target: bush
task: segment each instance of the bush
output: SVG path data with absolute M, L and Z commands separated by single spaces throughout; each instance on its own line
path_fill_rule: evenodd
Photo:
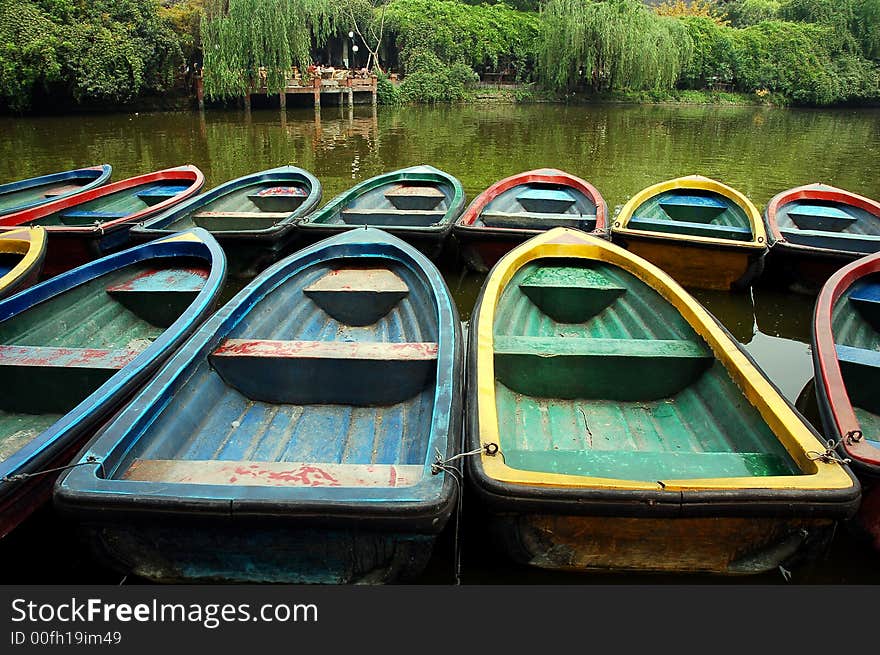
M 413 52 L 407 63 L 408 73 L 400 87 L 401 98 L 407 102 L 451 102 L 464 100 L 468 95 L 469 89 L 473 87 L 478 78 L 475 72 L 462 62 L 457 62 L 449 66 L 442 61 L 432 52 L 426 51 Z
M 391 82 L 386 74 L 379 72 L 377 80 L 377 103 L 384 105 L 398 105 L 401 101 L 401 95 L 399 87 Z

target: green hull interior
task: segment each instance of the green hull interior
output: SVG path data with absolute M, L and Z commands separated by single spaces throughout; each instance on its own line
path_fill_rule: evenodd
M 699 335 L 666 300 L 639 279 L 620 268 L 597 261 L 544 259 L 522 267 L 504 289 L 495 314 L 495 389 L 501 448 L 507 465 L 519 469 L 564 474 L 638 480 L 684 479 L 801 474 L 799 468 Z M 589 294 L 592 288 L 600 301 L 583 303 L 594 311 L 591 316 L 567 316 L 577 322 L 560 322 L 558 304 L 574 294 Z M 566 278 L 578 290 L 565 289 Z M 546 284 L 540 295 L 534 287 Z
M 627 226 L 633 229 L 734 240 L 750 241 L 752 237 L 751 223 L 745 211 L 733 201 L 720 194 L 709 191 L 685 188 L 667 191 L 653 196 L 639 206 L 633 213 Z M 693 207 L 674 205 L 677 198 L 694 201 Z M 701 205 L 699 199 L 726 207 L 720 210 Z

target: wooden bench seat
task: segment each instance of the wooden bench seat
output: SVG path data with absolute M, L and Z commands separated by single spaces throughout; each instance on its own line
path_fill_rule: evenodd
M 436 367 L 438 344 L 431 342 L 404 342 L 280 341 L 272 340 L 226 339 L 210 356 L 211 365 L 228 384 L 252 400 L 275 403 L 313 404 L 385 405 L 401 402 L 419 393 L 432 380 Z
M 156 185 L 141 190 L 136 193 L 137 197 L 148 205 L 153 206 L 169 199 L 173 198 L 181 193 L 185 192 L 190 187 L 186 185 Z
M 59 186 L 52 189 L 43 194 L 45 198 L 49 199 L 71 194 L 77 193 L 83 189 L 83 185 L 71 184 L 66 184 L 68 185 Z
M 859 219 L 836 207 L 819 205 L 800 205 L 789 210 L 788 215 L 798 228 L 805 230 L 811 230 L 839 232 L 853 225 Z
M 427 227 L 435 224 L 442 220 L 445 215 L 445 211 L 423 210 L 402 210 L 386 208 L 382 209 L 345 209 L 340 214 L 343 221 L 350 225 L 363 225 L 393 227 Z
M 880 329 L 880 284 L 874 283 L 863 283 L 849 294 L 849 302 L 855 307 L 862 317 L 866 320 L 876 329 Z
M 270 212 L 258 211 L 254 212 L 242 211 L 202 211 L 194 214 L 192 219 L 195 224 L 210 231 L 249 230 L 266 229 L 289 217 L 291 212 Z
M 546 213 L 529 211 L 523 212 L 506 212 L 490 211 L 481 213 L 480 218 L 485 226 L 519 229 L 547 230 L 557 227 L 570 227 L 587 231 L 594 229 L 596 224 L 596 215 L 584 215 L 573 213 Z
M 880 351 L 837 344 L 836 349 L 837 358 L 846 387 L 847 392 L 853 405 L 861 407 L 873 413 L 880 413 L 880 399 L 876 392 L 877 386 L 880 381 Z
M 858 253 L 872 253 L 880 250 L 880 235 L 854 234 L 843 232 L 831 232 L 819 230 L 781 229 L 780 233 L 785 240 L 791 243 L 806 246 Z
M 66 412 L 104 383 L 116 372 L 129 363 L 141 352 L 142 348 L 105 349 L 18 345 L 0 345 L 0 407 L 6 410 L 30 413 Z
M 383 268 L 351 268 L 332 270 L 304 289 L 304 294 L 311 299 L 336 320 L 349 325 L 358 326 L 371 325 L 384 316 L 410 292 L 407 284 L 393 271 Z
M 545 266 L 533 271 L 520 282 L 519 287 L 526 296 L 543 312 L 556 321 L 567 323 L 583 323 L 596 316 L 627 291 L 626 288 L 611 281 L 600 272 L 587 268 L 568 266 L 553 267 Z
M 149 269 L 128 280 L 108 286 L 105 291 L 118 302 L 143 319 L 159 327 L 168 327 L 190 306 L 204 286 L 208 273 L 206 269 L 193 268 L 185 269 L 176 268 L 172 269 Z
M 728 204 L 717 197 L 684 193 L 670 193 L 657 202 L 667 215 L 678 221 L 688 221 L 700 223 L 708 223 L 715 219 L 728 208 Z
M 494 340 L 495 377 L 512 391 L 532 396 L 572 399 L 579 398 L 618 400 L 652 400 L 671 396 L 693 383 L 714 361 L 710 349 L 699 342 L 683 340 L 626 339 L 558 337 L 496 336 Z
M 752 233 L 749 227 L 690 222 L 679 220 L 667 220 L 638 217 L 632 217 L 626 225 L 629 229 L 706 237 L 732 240 L 751 241 Z
M 664 452 L 583 450 L 575 451 L 533 451 L 504 449 L 503 454 L 506 465 L 523 470 L 552 472 L 562 474 L 634 480 L 682 479 L 789 475 L 793 472 L 793 466 L 777 455 L 764 453 L 704 452 Z
M 269 188 L 265 188 L 247 195 L 248 199 L 263 212 L 281 212 L 292 213 L 302 204 L 308 195 L 307 190 L 301 186 L 275 186 Z
M 559 214 L 566 211 L 575 204 L 576 200 L 568 191 L 561 189 L 531 188 L 523 191 L 516 196 L 517 201 L 527 212 Z
M 59 214 L 59 218 L 63 224 L 74 226 L 84 226 L 107 221 L 122 219 L 130 215 L 130 212 L 124 211 L 97 211 L 77 209 L 64 210 Z
M 434 186 L 399 184 L 386 191 L 384 195 L 396 209 L 409 211 L 416 210 L 434 210 L 446 197 L 442 191 Z
M 305 487 L 405 487 L 417 484 L 423 476 L 424 467 L 420 465 L 378 464 L 353 464 L 294 462 L 273 462 L 198 460 L 156 460 L 136 459 L 121 478 L 127 480 L 170 483 L 246 486 Z

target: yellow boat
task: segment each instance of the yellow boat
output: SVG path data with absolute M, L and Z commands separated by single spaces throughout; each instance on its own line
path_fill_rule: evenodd
M 45 228 L 40 227 L 16 229 L 0 233 L 0 298 L 6 297 L 32 285 L 37 282 L 41 271 L 46 252 L 47 241 Z
M 829 454 L 815 432 L 768 381 L 745 352 L 696 300 L 659 268 L 615 245 L 575 230 L 559 228 L 525 242 L 500 260 L 487 278 L 471 320 L 468 367 L 468 449 L 482 452 L 468 459 L 468 479 L 489 512 L 492 528 L 515 560 L 546 568 L 579 570 L 602 569 L 744 573 L 770 570 L 816 554 L 829 540 L 836 521 L 850 517 L 856 509 L 861 489 L 852 474 Z
M 674 179 L 651 186 L 638 193 L 628 201 L 612 224 L 612 240 L 657 265 L 686 287 L 722 290 L 746 288 L 762 272 L 764 257 L 767 251 L 767 240 L 762 219 L 755 205 L 740 192 L 720 182 L 698 175 Z

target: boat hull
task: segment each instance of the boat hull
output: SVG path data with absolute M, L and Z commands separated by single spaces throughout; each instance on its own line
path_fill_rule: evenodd
M 0 276 L 0 298 L 4 298 L 33 285 L 38 281 L 45 262 L 47 240 L 45 231 L 39 228 L 23 228 L 19 230 L 13 230 L 5 234 L 0 234 L 0 255 L 9 255 L 20 258 L 12 268 L 4 275 Z
M 67 198 L 99 187 L 109 182 L 113 168 L 107 164 L 57 173 L 0 185 L 0 217 L 38 207 L 60 199 Z

